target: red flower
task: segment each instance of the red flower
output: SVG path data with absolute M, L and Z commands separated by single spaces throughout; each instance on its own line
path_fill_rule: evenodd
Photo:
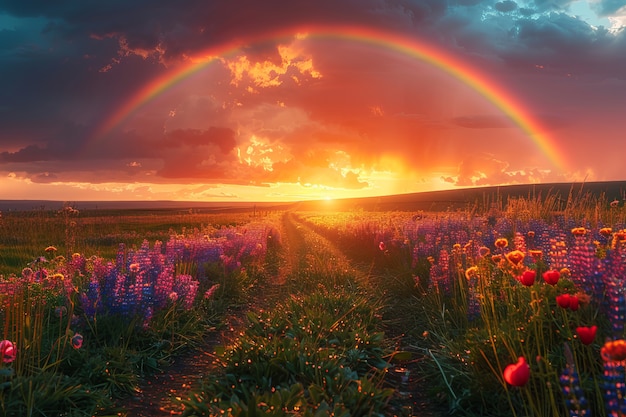
M 524 357 L 519 357 L 517 363 L 508 365 L 503 371 L 503 375 L 506 382 L 510 385 L 520 387 L 524 385 L 528 382 L 530 375 L 530 368 L 526 361 Z
M 533 285 L 535 281 L 536 276 L 536 272 L 533 270 L 527 270 L 523 272 L 523 273 L 519 278 L 519 280 L 523 285 L 528 287 Z
M 386 250 L 386 246 L 384 242 L 382 241 L 381 241 L 378 246 L 381 251 L 385 251 Z
M 579 301 L 578 297 L 574 295 L 569 297 L 569 308 L 573 311 L 577 311 L 579 308 Z
M 560 275 L 559 271 L 555 270 L 550 270 L 543 273 L 543 278 L 546 283 L 552 285 L 556 285 L 560 277 Z
M 567 294 L 563 294 L 556 296 L 556 301 L 559 306 L 566 309 L 570 307 L 570 298 L 571 298 L 570 294 L 565 293 Z
M 593 326 L 589 327 L 585 327 L 581 326 L 576 328 L 576 332 L 578 335 L 582 343 L 586 345 L 590 345 L 593 341 L 595 338 L 597 330 L 597 326 Z
M 7 340 L 2 340 L 0 343 L 0 357 L 4 363 L 9 363 L 13 362 L 16 358 L 16 350 L 15 346 L 11 341 Z
M 75 334 L 71 339 L 71 344 L 74 349 L 79 349 L 82 347 L 83 343 L 83 337 L 81 334 L 77 333 L 75 333 Z

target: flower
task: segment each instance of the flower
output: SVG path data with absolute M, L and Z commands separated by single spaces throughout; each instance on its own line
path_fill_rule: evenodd
M 518 250 L 516 250 L 509 252 L 506 256 L 506 257 L 512 264 L 517 266 L 518 265 L 522 262 L 525 256 L 524 253 Z
M 566 293 L 556 296 L 556 301 L 559 306 L 566 309 L 568 308 L 574 311 L 578 311 L 580 304 L 580 299 L 575 295 L 571 295 Z
M 15 346 L 11 341 L 7 340 L 2 340 L 0 343 L 0 357 L 2 358 L 2 362 L 9 363 L 13 362 L 16 358 L 16 350 Z
M 528 382 L 530 375 L 530 368 L 524 357 L 519 357 L 517 363 L 506 366 L 503 372 L 504 379 L 508 384 L 519 387 L 523 386 Z
M 532 270 L 525 270 L 520 277 L 518 277 L 519 281 L 525 286 L 529 287 L 533 285 L 535 281 L 536 275 L 536 271 Z
M 581 326 L 576 328 L 576 332 L 582 343 L 586 345 L 590 345 L 595 338 L 597 330 L 597 326 L 594 325 L 589 327 Z
M 52 253 L 56 252 L 57 250 L 57 248 L 53 246 L 48 246 L 45 250 L 45 252 Z
M 381 241 L 378 246 L 381 251 L 385 251 L 386 250 L 386 246 L 384 242 L 382 241 Z
M 176 302 L 178 300 L 179 296 L 177 292 L 171 291 L 168 297 L 169 298 L 171 302 Z
M 613 231 L 611 227 L 604 227 L 599 230 L 600 235 L 604 236 L 603 237 L 607 238 L 611 235 Z
M 204 296 L 205 299 L 212 299 L 216 291 L 220 288 L 220 283 L 212 285 L 205 293 Z
M 478 266 L 470 266 L 465 272 L 465 276 L 467 280 L 477 277 L 479 273 L 479 269 Z
M 502 249 L 508 246 L 508 240 L 505 238 L 499 238 L 494 242 L 495 246 Z
M 586 229 L 583 227 L 576 227 L 571 230 L 571 233 L 575 236 L 583 236 L 587 234 L 587 229 Z
M 490 254 L 490 249 L 484 246 L 483 246 L 479 248 L 478 251 L 479 256 L 484 258 L 485 257 Z
M 502 256 L 500 255 L 492 255 L 491 259 L 492 261 L 492 262 L 496 263 L 496 264 L 501 262 L 502 260 Z
M 560 275 L 559 271 L 555 270 L 549 270 L 545 272 L 541 275 L 546 283 L 552 285 L 556 285 L 560 277 Z
M 541 259 L 543 255 L 543 251 L 541 250 L 535 249 L 531 249 L 530 251 L 529 249 L 529 253 L 535 260 L 539 260 Z
M 565 293 L 567 294 L 563 294 L 556 296 L 556 301 L 559 306 L 566 309 L 569 308 L 570 304 L 570 294 Z
M 71 339 L 71 344 L 74 349 L 79 349 L 82 347 L 83 341 L 83 337 L 81 334 L 77 333 L 75 333 L 75 334 Z
M 604 361 L 622 361 L 626 360 L 626 341 L 622 339 L 612 341 L 607 341 L 601 349 L 601 356 Z

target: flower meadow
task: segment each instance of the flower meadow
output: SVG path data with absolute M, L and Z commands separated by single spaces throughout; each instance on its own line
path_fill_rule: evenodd
M 370 263 L 388 272 L 382 278 L 390 286 L 400 286 L 405 289 L 393 294 L 397 297 L 413 285 L 411 299 L 402 301 L 402 307 L 412 322 L 410 348 L 423 354 L 422 371 L 428 378 L 432 395 L 447 403 L 451 414 L 504 416 L 626 416 L 625 367 L 626 361 L 624 280 L 626 276 L 626 230 L 621 206 L 614 202 L 605 206 L 605 219 L 620 219 L 611 223 L 602 219 L 597 210 L 583 213 L 556 213 L 546 218 L 529 216 L 528 211 L 502 210 L 480 215 L 473 213 L 344 213 L 340 215 L 307 214 L 302 217 L 312 227 L 331 238 L 363 263 Z M 368 251 L 355 242 L 370 242 Z
M 246 212 L 224 217 L 178 217 L 179 232 L 167 225 L 167 239 L 119 242 L 92 254 L 69 251 L 87 240 L 61 215 L 59 239 L 41 247 L 19 271 L 0 277 L 0 414 L 10 416 L 57 416 L 126 415 L 118 400 L 137 394 L 138 381 L 166 368 L 173 358 L 205 343 L 206 336 L 224 324 L 234 308 L 252 308 L 254 299 L 266 300 L 271 307 L 245 313 L 247 325 L 230 343 L 211 347 L 215 360 L 207 376 L 183 398 L 173 399 L 179 414 L 190 416 L 247 415 L 356 416 L 412 415 L 410 389 L 421 391 L 442 415 L 477 416 L 626 416 L 626 295 L 626 211 L 623 202 L 598 198 L 589 204 L 554 211 L 548 201 L 512 200 L 482 211 L 474 209 L 436 212 L 408 211 L 279 211 L 252 216 Z M 73 222 L 95 223 L 84 214 L 72 212 Z M 267 283 L 284 287 L 271 298 Z M 0 221 L 5 232 L 11 217 L 6 214 Z
M 114 260 L 95 255 L 88 256 L 76 252 L 66 259 L 55 246 L 48 246 L 19 273 L 0 276 L 0 358 L 0 416 L 108 415 L 116 412 L 115 400 L 136 393 L 139 378 L 165 367 L 173 355 L 200 343 L 207 330 L 218 325 L 220 313 L 228 306 L 242 302 L 262 271 L 268 239 L 272 232 L 271 222 L 246 222 L 245 227 L 233 226 L 209 227 L 171 234 L 169 241 L 149 243 L 146 239 L 141 245 L 130 247 L 120 243 Z

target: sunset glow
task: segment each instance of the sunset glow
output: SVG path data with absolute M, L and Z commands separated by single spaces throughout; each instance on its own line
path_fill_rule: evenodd
M 623 179 L 618 152 L 610 152 L 621 140 L 618 133 L 625 127 L 617 102 L 626 90 L 625 69 L 624 31 L 615 26 L 621 15 L 606 8 L 594 21 L 589 15 L 595 8 L 569 8 L 567 1 L 558 9 L 542 8 L 522 1 L 504 5 L 479 2 L 473 6 L 449 5 L 426 18 L 415 9 L 355 4 L 350 18 L 339 12 L 341 2 L 309 7 L 308 12 L 284 11 L 237 14 L 237 10 L 256 11 L 256 4 L 239 1 L 219 9 L 198 5 L 193 14 L 170 11 L 172 21 L 185 32 L 159 32 L 154 26 L 135 31 L 121 23 L 116 31 L 86 26 L 67 15 L 67 21 L 82 29 L 58 35 L 69 57 L 62 72 L 50 72 L 52 79 L 28 78 L 19 61 L 6 58 L 7 104 L 0 108 L 0 184 L 3 199 L 104 200 L 281 201 L 371 196 L 465 187 L 513 184 L 616 180 Z M 27 42 L 49 43 L 48 32 L 36 30 L 41 22 L 27 19 L 28 12 L 6 9 L 0 28 L 24 36 L 10 48 L 16 56 Z M 578 59 L 566 54 L 570 44 L 543 31 L 549 25 L 571 25 L 606 48 L 587 47 L 579 35 Z M 53 53 L 40 51 L 29 55 L 58 66 Z M 614 23 L 608 33 L 594 25 L 603 19 Z M 211 16 L 210 24 L 196 17 L 205 13 Z M 535 17 L 529 22 L 521 8 Z M 448 25 L 455 19 L 466 26 Z M 593 56 L 595 65 L 582 59 Z

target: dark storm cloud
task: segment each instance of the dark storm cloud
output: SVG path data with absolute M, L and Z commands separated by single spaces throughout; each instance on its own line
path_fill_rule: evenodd
M 505 13 L 510 12 L 517 9 L 517 4 L 515 1 L 509 0 L 499 2 L 495 3 L 494 7 L 497 11 Z

